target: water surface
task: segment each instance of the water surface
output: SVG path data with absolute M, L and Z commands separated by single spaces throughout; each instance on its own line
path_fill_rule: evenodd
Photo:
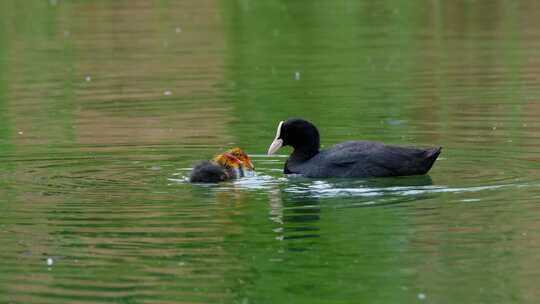
M 420 1 L 413 4 L 400 1 L 211 1 L 2 1 L 0 8 L 0 303 L 537 303 L 539 299 L 540 199 L 540 30 L 535 1 Z M 281 173 L 289 148 L 272 157 L 264 156 L 279 121 L 296 115 L 314 121 L 320 129 L 323 147 L 355 138 L 399 144 L 444 146 L 444 151 L 428 176 L 358 180 L 287 178 Z M 186 182 L 192 164 L 234 146 L 242 146 L 253 158 L 258 176 L 215 185 L 193 185 Z

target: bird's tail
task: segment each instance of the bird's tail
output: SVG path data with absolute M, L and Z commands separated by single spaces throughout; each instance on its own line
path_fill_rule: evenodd
M 430 170 L 434 163 L 436 161 L 442 150 L 442 147 L 436 147 L 438 148 L 433 148 L 426 151 L 424 159 L 424 174 L 428 172 Z

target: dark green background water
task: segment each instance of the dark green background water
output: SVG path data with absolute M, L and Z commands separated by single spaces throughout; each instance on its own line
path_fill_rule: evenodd
M 0 303 L 537 303 L 540 299 L 540 20 L 538 1 L 213 1 L 122 1 L 0 0 Z M 380 140 L 390 143 L 445 146 L 441 157 L 427 177 L 368 180 L 314 180 L 284 177 L 281 172 L 288 149 L 273 157 L 264 156 L 279 120 L 296 115 L 314 121 L 320 128 L 323 146 L 354 139 Z M 259 176 L 213 186 L 195 186 L 184 182 L 192 164 L 233 146 L 242 146 L 253 158 Z

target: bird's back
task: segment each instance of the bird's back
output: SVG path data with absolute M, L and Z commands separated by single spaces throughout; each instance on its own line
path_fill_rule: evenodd
M 203 161 L 195 166 L 192 171 L 189 180 L 193 183 L 215 183 L 220 182 L 225 180 L 229 177 L 225 168 L 211 161 Z
M 354 141 L 338 144 L 322 151 L 309 160 L 303 163 L 287 163 L 293 173 L 298 173 L 308 177 L 378 177 L 393 176 L 418 175 L 427 173 L 440 153 L 441 148 L 435 148 L 423 149 L 412 147 L 389 145 L 376 142 L 362 141 Z

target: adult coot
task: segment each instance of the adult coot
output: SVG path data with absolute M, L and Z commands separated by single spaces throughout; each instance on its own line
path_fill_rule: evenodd
M 244 151 L 239 148 L 233 148 L 221 154 L 217 155 L 210 161 L 204 161 L 196 165 L 193 169 L 190 176 L 189 181 L 193 183 L 215 183 L 245 176 L 245 171 L 251 171 L 255 169 L 249 157 Z
M 320 151 L 319 132 L 313 124 L 303 119 L 290 119 L 279 123 L 275 138 L 268 150 L 269 155 L 274 154 L 281 146 L 291 146 L 295 149 L 286 162 L 284 169 L 284 174 L 298 174 L 308 177 L 379 177 L 417 175 L 426 174 L 431 168 L 441 151 L 441 147 L 423 149 L 412 147 L 389 145 L 377 142 L 361 141 L 350 141 L 335 145 L 326 150 Z

